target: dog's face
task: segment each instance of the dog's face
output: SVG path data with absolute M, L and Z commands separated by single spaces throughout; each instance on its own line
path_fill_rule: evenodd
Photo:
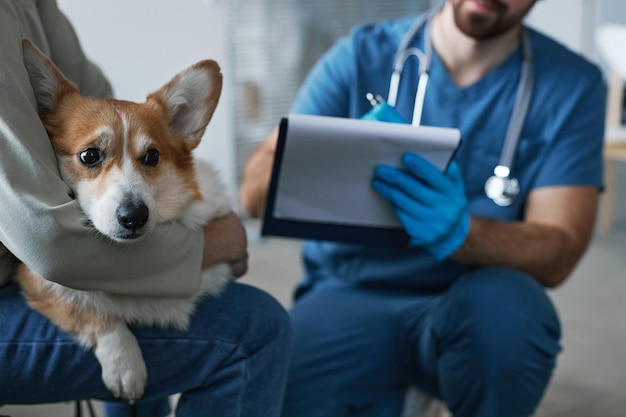
M 180 73 L 158 91 L 149 95 L 145 102 L 141 104 L 118 100 L 81 97 L 78 91 L 44 55 L 30 41 L 24 41 L 25 62 L 35 94 L 40 116 L 56 153 L 62 177 L 72 190 L 87 218 L 99 232 L 117 241 L 132 241 L 151 231 L 155 223 L 176 218 L 191 203 L 202 198 L 197 186 L 192 151 L 197 146 L 216 107 L 221 91 L 222 79 L 219 67 L 214 61 L 202 61 Z

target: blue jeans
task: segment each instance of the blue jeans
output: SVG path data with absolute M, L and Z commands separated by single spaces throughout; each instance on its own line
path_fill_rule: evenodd
M 554 309 L 543 288 L 533 279 L 519 272 L 503 268 L 476 269 L 461 277 L 444 293 L 431 295 L 365 290 L 334 280 L 321 281 L 297 300 L 291 311 L 294 333 L 294 351 L 288 380 L 283 417 L 397 417 L 401 415 L 406 388 L 412 385 L 430 395 L 444 400 L 455 417 L 524 417 L 532 414 L 539 402 L 550 379 L 560 347 L 560 324 Z
M 168 395 L 182 393 L 177 406 L 177 417 L 212 416 L 279 416 L 282 403 L 291 346 L 291 329 L 287 313 L 271 296 L 253 287 L 237 283 L 231 285 L 221 297 L 204 299 L 198 306 L 187 332 L 144 327 L 130 328 L 138 339 L 148 370 L 148 381 L 144 397 L 137 403 L 140 416 L 153 417 L 165 416 L 169 411 Z M 59 402 L 87 398 L 115 401 L 103 384 L 100 375 L 100 367 L 93 353 L 78 345 L 44 317 L 30 309 L 16 287 L 12 284 L 0 289 L 0 404 L 25 404 Z M 107 406 L 108 416 L 130 416 L 130 406 L 122 402 L 112 402 Z

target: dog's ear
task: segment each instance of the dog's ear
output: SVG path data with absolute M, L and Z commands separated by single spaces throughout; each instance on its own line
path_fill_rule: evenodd
M 156 101 L 166 108 L 168 113 L 171 127 L 175 133 L 184 139 L 189 149 L 195 148 L 199 143 L 218 103 L 222 87 L 222 76 L 219 65 L 214 60 L 203 60 L 178 74 L 168 83 L 159 90 L 149 95 L 147 101 Z
M 24 61 L 36 99 L 38 110 L 40 114 L 45 114 L 53 112 L 57 107 L 59 100 L 64 94 L 73 93 L 78 94 L 78 88 L 63 76 L 60 70 L 28 39 L 23 39 L 22 42 L 24 57 Z

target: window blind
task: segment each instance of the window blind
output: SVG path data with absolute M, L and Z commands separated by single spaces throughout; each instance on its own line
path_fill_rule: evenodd
M 351 27 L 358 23 L 375 22 L 392 18 L 416 14 L 429 8 L 430 0 L 230 0 L 228 4 L 230 53 L 234 87 L 233 106 L 237 185 L 241 181 L 244 165 L 250 154 L 287 112 L 301 82 L 312 65 L 332 44 L 339 37 L 348 34 Z

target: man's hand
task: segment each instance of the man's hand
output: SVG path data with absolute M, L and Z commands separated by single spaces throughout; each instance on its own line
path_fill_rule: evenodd
M 463 243 L 469 232 L 470 220 L 466 209 L 467 203 L 460 169 L 453 160 L 444 175 L 434 165 L 415 154 L 405 154 L 401 160 L 407 171 L 389 166 L 380 166 L 376 167 L 372 184 L 374 189 L 391 203 L 394 211 L 409 237 L 411 245 L 424 248 L 439 260 L 445 259 L 455 252 Z
M 204 269 L 219 263 L 230 263 L 233 273 L 237 278 L 242 276 L 247 272 L 248 266 L 247 239 L 245 228 L 238 217 L 233 211 L 225 216 L 211 220 L 204 229 L 204 253 L 202 267 Z
M 250 156 L 246 164 L 244 172 L 244 177 L 240 189 L 240 198 L 241 206 L 246 213 L 253 218 L 257 218 L 262 217 L 265 210 L 265 205 L 267 197 L 272 169 L 278 138 L 279 128 L 275 127 L 265 139 L 254 151 Z

